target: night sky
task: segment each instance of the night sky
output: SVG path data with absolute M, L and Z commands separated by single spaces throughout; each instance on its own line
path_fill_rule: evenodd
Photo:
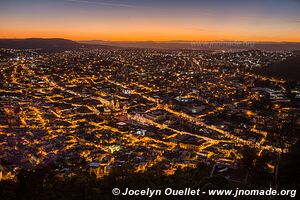
M 265 41 L 300 41 L 300 0 L 254 0 L 250 1 L 236 0 L 211 0 L 207 1 L 195 0 L 174 1 L 168 0 L 154 0 L 148 1 L 134 0 L 40 0 L 0 0 L 0 38 L 28 38 L 32 37 L 55 38 L 66 38 L 76 40 L 91 40 L 138 41 L 155 40 L 153 41 L 187 40 L 203 41 L 222 40 Z

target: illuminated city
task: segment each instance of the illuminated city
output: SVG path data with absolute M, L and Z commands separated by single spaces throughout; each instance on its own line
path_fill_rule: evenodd
M 142 35 L 134 40 L 126 34 L 114 40 L 116 35 L 112 34 L 110 40 L 92 40 L 87 37 L 73 37 L 75 41 L 64 39 L 45 39 L 46 37 L 27 39 L 17 31 L 7 26 L 5 21 L 6 32 L 0 29 L 0 36 L 7 39 L 0 39 L 0 194 L 6 199 L 31 199 L 29 190 L 36 194 L 43 194 L 36 199 L 65 199 L 62 192 L 53 185 L 59 183 L 70 199 L 78 199 L 70 193 L 83 195 L 84 199 L 108 198 L 106 192 L 116 188 L 118 184 L 129 185 L 136 180 L 143 180 L 142 186 L 159 188 L 156 184 L 186 187 L 185 182 L 196 183 L 190 188 L 200 188 L 204 190 L 208 188 L 247 187 L 264 189 L 268 187 L 295 190 L 299 188 L 299 175 L 295 175 L 288 184 L 291 175 L 299 164 L 300 98 L 299 62 L 300 54 L 299 32 L 291 34 L 290 39 L 281 40 L 286 36 L 272 38 L 272 42 L 264 42 L 264 38 L 269 32 L 264 32 L 262 36 L 243 41 L 218 41 L 219 37 L 210 35 L 211 41 L 202 41 L 195 36 L 172 41 L 177 35 L 172 34 L 169 41 L 158 40 L 154 42 L 145 40 L 165 39 L 165 34 L 152 38 Z M 113 2 L 65 1 L 68 5 L 72 3 L 86 6 L 115 7 L 126 10 L 144 6 Z M 15 39 L 8 39 L 11 31 L 15 33 Z M 282 66 L 286 66 L 285 72 L 281 72 Z M 226 31 L 226 39 L 231 40 Z M 33 184 L 39 185 L 35 191 Z M 51 191 L 55 191 L 55 196 L 51 196 Z M 82 190 L 86 193 L 73 193 Z

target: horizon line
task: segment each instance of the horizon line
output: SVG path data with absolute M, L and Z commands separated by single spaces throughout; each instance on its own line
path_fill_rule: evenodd
M 160 43 L 167 42 L 176 42 L 180 43 L 189 42 L 232 42 L 259 43 L 267 42 L 272 43 L 300 43 L 300 41 L 281 41 L 263 40 L 257 41 L 256 39 L 255 41 L 249 40 L 189 40 L 185 39 L 165 40 L 108 40 L 96 39 L 92 39 L 80 40 L 67 38 L 59 37 L 29 37 L 23 38 L 19 37 L 13 38 L 0 37 L 0 40 L 5 39 L 21 39 L 19 40 L 26 39 L 62 39 L 69 40 L 77 42 L 92 41 L 112 42 L 129 42 L 127 43 L 136 42 L 155 42 L 157 43 L 162 42 Z

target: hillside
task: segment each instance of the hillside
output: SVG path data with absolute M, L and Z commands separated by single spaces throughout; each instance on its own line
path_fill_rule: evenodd
M 81 47 L 92 48 L 112 48 L 106 45 L 98 45 L 84 44 L 80 44 L 74 41 L 65 39 L 55 38 L 47 39 L 35 38 L 31 38 L 29 39 L 0 39 L 0 48 L 22 49 L 40 49 L 44 51 L 57 51 L 72 50 L 77 49 Z
M 273 63 L 259 70 L 258 73 L 259 73 L 266 76 L 282 78 L 288 80 L 295 80 L 300 81 L 300 75 L 299 77 L 300 71 L 300 55 L 297 55 L 293 57 L 278 63 Z

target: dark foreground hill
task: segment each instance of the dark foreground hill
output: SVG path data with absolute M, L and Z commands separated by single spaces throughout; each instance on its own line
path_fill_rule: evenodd
M 32 38 L 28 39 L 0 39 L 0 48 L 22 49 L 40 49 L 44 51 L 57 51 L 72 50 L 77 49 L 82 47 L 95 48 L 109 48 L 109 46 L 103 45 L 80 44 L 74 41 L 65 39 L 55 38 L 47 39 L 35 38 Z
M 263 75 L 271 77 L 275 77 L 284 79 L 289 80 L 293 80 L 300 81 L 300 54 L 288 59 L 277 63 L 273 63 L 259 70 L 258 73 Z

